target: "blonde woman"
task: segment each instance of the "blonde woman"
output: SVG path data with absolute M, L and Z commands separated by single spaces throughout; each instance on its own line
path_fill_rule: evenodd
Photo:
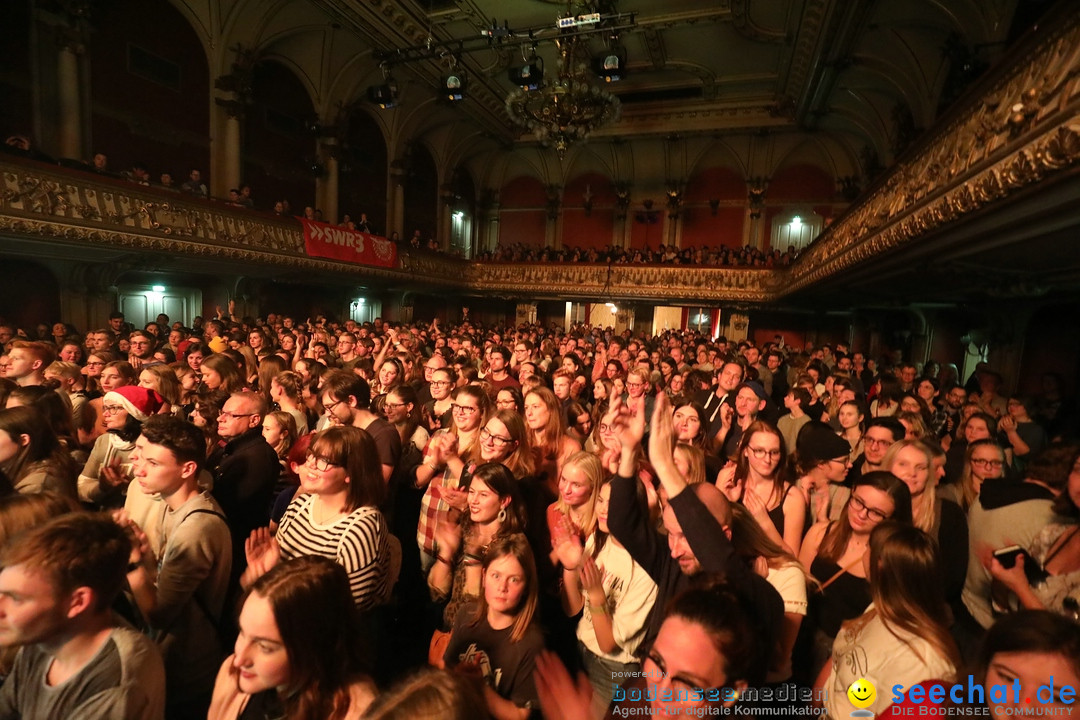
M 893 445 L 884 458 L 883 467 L 906 484 L 911 496 L 913 525 L 929 534 L 938 545 L 944 574 L 946 598 L 951 602 L 959 603 L 959 598 L 966 577 L 968 557 L 968 534 L 966 517 L 956 502 L 937 497 L 937 477 L 934 468 L 933 455 L 928 446 L 918 440 L 905 439 Z

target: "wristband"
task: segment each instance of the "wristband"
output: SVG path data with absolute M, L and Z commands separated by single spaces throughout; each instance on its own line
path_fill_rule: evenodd
M 608 609 L 606 605 L 592 605 L 590 602 L 589 606 L 590 612 L 595 615 L 595 614 L 608 615 Z
M 444 557 L 440 555 L 441 556 L 437 556 L 436 561 L 443 563 L 451 567 L 453 564 L 451 560 Z

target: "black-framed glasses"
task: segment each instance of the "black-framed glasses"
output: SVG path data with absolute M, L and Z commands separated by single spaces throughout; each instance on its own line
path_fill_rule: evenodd
M 444 380 L 438 381 L 432 380 L 429 384 L 433 386 L 440 387 L 447 386 L 452 384 L 452 382 L 448 380 Z
M 969 462 L 980 465 L 984 467 L 997 468 L 1002 468 L 1005 462 L 995 459 L 973 458 Z
M 756 459 L 763 459 L 767 457 L 772 458 L 779 458 L 782 454 L 781 450 L 777 449 L 772 449 L 748 447 L 748 449 Z
M 310 465 L 316 470 L 320 472 L 325 472 L 337 467 L 342 467 L 341 463 L 336 463 L 332 462 L 326 458 L 317 456 L 313 454 L 308 454 L 306 458 L 306 464 Z
M 504 447 L 515 442 L 512 438 L 505 437 L 493 434 L 486 428 L 482 428 L 480 431 L 480 440 L 484 442 L 490 439 L 496 446 Z
M 878 522 L 888 519 L 889 515 L 878 509 L 869 506 L 856 495 L 852 494 L 850 498 L 850 503 L 857 513 L 861 513 L 865 512 L 868 518 Z
M 890 446 L 895 442 L 891 439 L 878 439 L 867 436 L 864 439 L 864 443 L 876 447 L 886 446 Z
M 451 410 L 454 412 L 459 412 L 468 415 L 470 415 L 478 411 L 477 407 L 468 406 L 457 404 L 451 404 Z

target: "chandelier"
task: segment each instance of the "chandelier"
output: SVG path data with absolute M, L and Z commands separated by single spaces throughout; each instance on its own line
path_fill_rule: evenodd
M 605 89 L 589 82 L 588 60 L 578 57 L 586 51 L 576 36 L 556 41 L 560 55 L 555 79 L 545 81 L 535 89 L 515 88 L 506 98 L 506 109 L 512 121 L 529 129 L 544 146 L 553 145 L 561 159 L 570 145 L 583 140 L 594 130 L 618 119 L 621 106 L 618 98 Z

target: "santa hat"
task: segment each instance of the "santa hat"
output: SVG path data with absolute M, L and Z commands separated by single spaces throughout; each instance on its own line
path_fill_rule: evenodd
M 156 391 L 137 386 L 123 386 L 105 394 L 103 403 L 113 402 L 121 404 L 130 416 L 141 422 L 146 421 L 149 416 L 156 414 L 163 404 L 163 399 Z

